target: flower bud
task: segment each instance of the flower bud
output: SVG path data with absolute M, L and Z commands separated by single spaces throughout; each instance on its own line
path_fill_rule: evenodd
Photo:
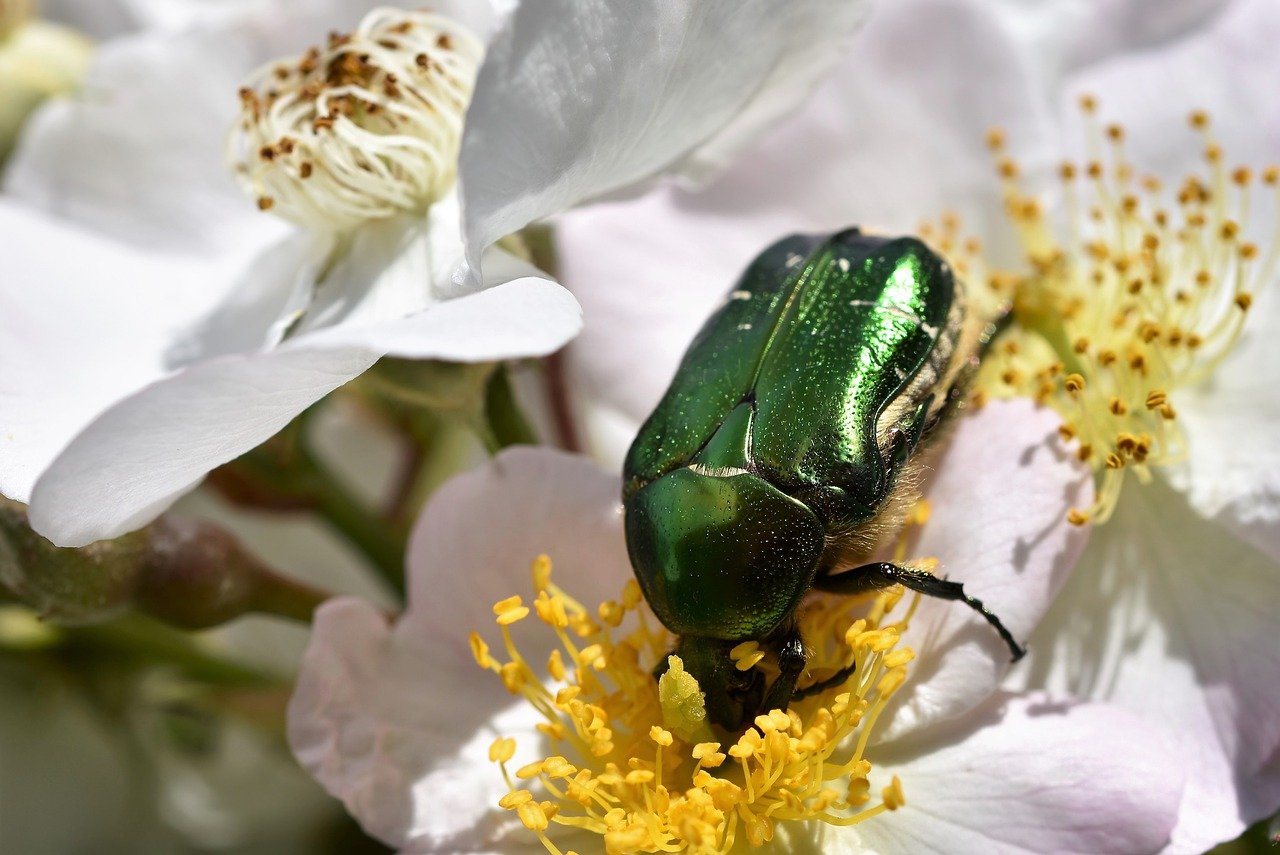
M 183 629 L 202 629 L 218 625 L 251 612 L 265 612 L 306 620 L 324 595 L 277 575 L 249 553 L 231 535 L 208 523 L 164 517 L 138 532 L 79 548 L 58 548 L 30 529 L 22 504 L 0 501 L 0 582 L 48 620 L 70 625 L 104 622 L 132 609 Z
M 93 44 L 82 35 L 70 29 L 41 21 L 28 21 L 17 16 L 17 11 L 6 15 L 5 10 L 14 0 L 0 0 L 0 43 L 0 160 L 7 156 L 12 149 L 27 118 L 45 99 L 71 91 L 79 84 L 87 68 Z
M 128 608 L 146 549 L 147 533 L 138 531 L 110 541 L 101 541 L 79 549 L 58 548 L 28 527 L 24 505 L 0 498 L 0 583 L 46 618 L 66 624 L 99 622 L 117 616 Z

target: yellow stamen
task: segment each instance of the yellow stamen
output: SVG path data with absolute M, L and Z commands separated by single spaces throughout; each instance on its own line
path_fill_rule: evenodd
M 1180 462 L 1187 447 L 1172 399 L 1183 389 L 1207 378 L 1236 345 L 1259 290 L 1276 277 L 1280 262 L 1280 232 L 1260 246 L 1241 240 L 1249 221 L 1251 192 L 1266 187 L 1280 215 L 1280 168 L 1228 167 L 1205 111 L 1191 113 L 1189 124 L 1202 138 L 1205 174 L 1190 176 L 1169 192 L 1154 177 L 1137 178 L 1125 152 L 1125 132 L 1120 125 L 1099 126 L 1097 100 L 1087 95 L 1081 102 L 1091 152 L 1085 164 L 1065 164 L 1059 171 L 1064 209 L 1060 220 L 1048 216 L 1044 207 L 1023 188 L 1018 167 L 1001 138 L 995 165 L 1004 187 L 1005 206 L 1025 253 L 1026 273 L 988 272 L 981 258 L 958 239 L 953 225 L 941 250 L 952 254 L 953 267 L 967 269 L 975 282 L 987 282 L 994 297 L 1013 300 L 1015 322 L 985 362 L 978 383 L 982 395 L 1025 396 L 1054 407 L 1063 417 L 1062 440 L 1078 442 L 1077 456 L 1098 474 L 1095 503 L 1068 513 L 1073 525 L 1105 522 L 1114 509 L 1127 473 L 1148 482 L 1152 468 Z
M 500 766 L 510 791 L 500 802 L 553 853 L 560 853 L 549 831 L 555 824 L 598 835 L 607 853 L 660 852 L 724 853 L 744 844 L 759 845 L 775 839 L 781 827 L 805 831 L 801 824 L 853 825 L 904 805 L 902 784 L 895 776 L 872 804 L 871 764 L 864 756 L 873 727 L 892 695 L 902 687 L 913 652 L 898 645 L 919 598 L 914 596 L 901 616 L 888 617 L 904 596 L 900 587 L 863 599 L 812 594 L 797 617 L 811 653 L 806 682 L 822 681 L 854 663 L 854 673 L 842 684 L 760 716 L 740 735 L 709 726 L 702 691 L 674 654 L 660 682 L 652 678 L 654 667 L 676 640 L 653 620 L 632 579 L 619 599 L 600 606 L 601 623 L 552 580 L 550 561 L 543 555 L 533 565 L 537 617 L 560 644 L 551 660 L 567 664 L 548 669 L 548 679 L 535 674 L 508 632 L 514 614 L 530 615 L 519 596 L 507 598 L 493 607 L 508 659 L 499 662 L 477 635 L 470 642 L 478 665 L 496 674 L 543 716 L 546 758 L 509 771 L 516 741 L 501 737 L 490 746 L 490 758 Z M 730 654 L 739 667 L 762 668 L 771 679 L 777 666 L 756 642 L 744 642 Z M 927 506 L 912 513 L 911 525 L 928 517 Z

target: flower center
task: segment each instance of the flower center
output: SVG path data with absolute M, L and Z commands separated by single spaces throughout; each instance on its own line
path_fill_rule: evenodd
M 5 39 L 31 19 L 34 13 L 34 0 L 0 0 L 0 40 Z
M 551 853 L 561 852 L 546 833 L 552 823 L 599 835 L 607 853 L 678 851 L 720 853 L 773 840 L 778 824 L 821 823 L 851 826 L 906 803 L 897 777 L 874 797 L 869 779 L 871 764 L 864 756 L 872 729 L 890 697 L 903 684 L 913 651 L 897 647 L 918 597 L 897 621 L 886 618 L 903 596 L 900 588 L 877 595 L 867 615 L 853 616 L 869 599 L 814 595 L 798 618 L 811 654 L 808 675 L 814 684 L 853 663 L 857 669 L 842 683 L 756 718 L 755 725 L 739 735 L 716 731 L 708 724 L 701 690 L 675 655 L 660 682 L 653 679 L 654 666 L 667 657 L 675 639 L 653 619 L 634 579 L 627 582 L 619 601 L 607 601 L 592 612 L 551 581 L 551 561 L 544 555 L 533 564 L 534 612 L 560 642 L 540 670 L 517 650 L 508 627 L 532 614 L 517 595 L 494 605 L 506 655 L 502 661 L 476 633 L 470 639 L 478 665 L 499 675 L 510 692 L 520 694 L 545 720 L 537 725 L 553 754 L 511 772 L 508 767 L 517 747 L 513 738 L 498 738 L 489 750 L 511 789 L 499 805 L 515 812 Z M 738 668 L 762 667 L 771 678 L 777 668 L 752 641 L 732 651 Z M 805 833 L 806 826 L 788 825 L 789 833 Z
M 462 25 L 435 13 L 379 9 L 367 15 L 353 33 L 330 36 L 325 48 L 312 48 L 299 58 L 271 63 L 257 71 L 240 91 L 241 113 L 228 138 L 227 155 L 237 180 L 261 208 L 317 230 L 346 230 L 370 220 L 423 211 L 453 187 L 463 119 L 484 47 Z
M 980 394 L 1030 396 L 1055 408 L 1062 416 L 1061 436 L 1077 442 L 1077 455 L 1099 474 L 1095 504 L 1069 512 L 1072 523 L 1105 522 L 1115 507 L 1127 472 L 1149 482 L 1152 467 L 1176 463 L 1187 453 L 1175 405 L 1178 392 L 1209 377 L 1238 341 L 1256 292 L 1276 274 L 1280 240 L 1275 234 L 1264 251 L 1244 239 L 1252 195 L 1258 182 L 1248 167 L 1229 168 L 1204 112 L 1192 113 L 1189 124 L 1203 137 L 1207 174 L 1190 176 L 1173 192 L 1166 192 L 1157 178 L 1137 176 L 1125 153 L 1123 127 L 1098 125 L 1094 98 L 1081 99 L 1091 153 L 1086 164 L 1067 162 L 1058 169 L 1064 205 L 1061 218 L 1051 218 L 1036 198 L 1022 190 L 1019 165 L 1004 154 L 1004 135 L 995 129 L 988 136 L 1003 183 L 1006 209 L 1025 254 L 1028 272 L 1013 275 L 986 270 L 976 245 L 955 240 L 955 223 L 945 224 L 939 239 L 959 256 L 956 265 L 1012 303 L 1015 324 L 996 345 L 979 378 Z M 1260 181 L 1280 211 L 1280 169 L 1269 167 Z

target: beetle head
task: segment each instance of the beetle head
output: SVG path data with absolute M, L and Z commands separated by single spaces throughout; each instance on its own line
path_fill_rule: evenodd
M 760 710 L 765 692 L 765 680 L 759 669 L 754 667 L 744 671 L 738 670 L 729 653 L 736 643 L 696 636 L 681 636 L 674 653 L 681 658 L 685 670 L 696 679 L 703 694 L 707 717 L 713 723 L 732 732 L 740 731 Z M 657 675 L 667 670 L 665 657 Z

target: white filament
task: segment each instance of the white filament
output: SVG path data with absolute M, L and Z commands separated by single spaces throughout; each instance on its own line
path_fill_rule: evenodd
M 259 207 L 315 230 L 344 231 L 368 221 L 426 209 L 454 184 L 463 120 L 484 46 L 462 26 L 439 14 L 382 8 L 370 12 L 351 35 L 331 36 L 325 48 L 313 48 L 295 60 L 274 62 L 256 71 L 241 91 L 242 113 L 228 138 L 227 157 L 241 186 L 257 199 Z

